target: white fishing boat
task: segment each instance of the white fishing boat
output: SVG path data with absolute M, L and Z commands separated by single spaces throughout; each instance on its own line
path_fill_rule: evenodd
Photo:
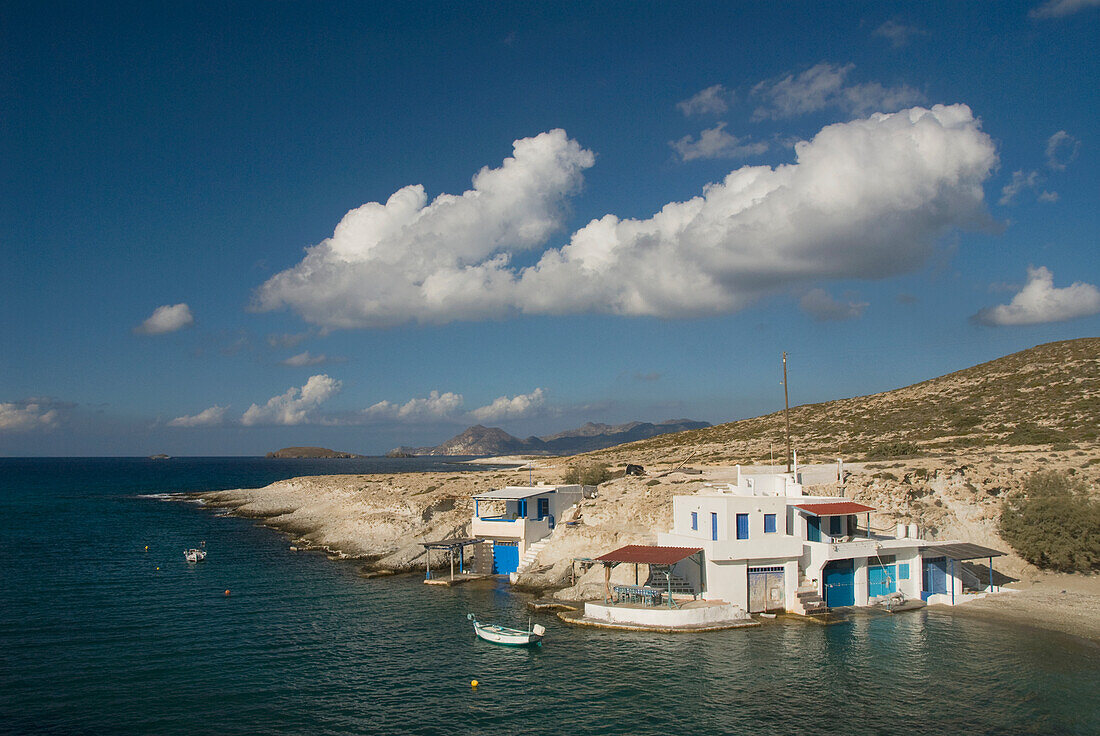
M 206 551 L 204 548 L 205 543 L 203 543 L 203 548 L 192 548 L 184 551 L 185 560 L 188 562 L 197 562 L 205 560 L 206 556 Z
M 474 631 L 479 638 L 492 643 L 509 646 L 521 646 L 540 645 L 545 635 L 545 628 L 541 625 L 535 624 L 528 630 L 523 630 L 480 623 L 471 612 L 467 617 L 473 623 Z

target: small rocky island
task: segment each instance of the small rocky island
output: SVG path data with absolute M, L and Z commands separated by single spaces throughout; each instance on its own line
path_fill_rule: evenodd
M 363 456 L 357 454 L 344 452 L 335 451 L 327 448 L 315 447 L 288 447 L 272 452 L 268 452 L 265 457 L 267 458 L 286 459 L 309 459 L 328 458 L 339 459 L 358 458 Z

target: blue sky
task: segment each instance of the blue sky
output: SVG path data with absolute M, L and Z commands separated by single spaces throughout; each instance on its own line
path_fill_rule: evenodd
M 7 4 L 0 30 L 0 294 L 0 455 L 256 454 L 288 444 L 316 444 L 376 454 L 399 444 L 436 444 L 476 421 L 522 436 L 555 432 L 584 423 L 689 417 L 719 423 L 781 408 L 780 354 L 789 352 L 793 404 L 896 388 L 1047 341 L 1100 335 L 1097 93 L 1100 4 L 1094 0 L 991 3 L 689 3 L 527 4 L 217 3 Z

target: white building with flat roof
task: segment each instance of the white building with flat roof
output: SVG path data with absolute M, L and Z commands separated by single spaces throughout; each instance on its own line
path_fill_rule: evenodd
M 935 602 L 954 602 L 962 592 L 960 557 L 951 557 L 946 550 L 952 545 L 933 543 L 917 538 L 915 525 L 898 525 L 895 536 L 876 534 L 870 528 L 870 515 L 874 508 L 845 498 L 807 495 L 796 474 L 749 475 L 738 472 L 735 483 L 706 485 L 695 494 L 673 498 L 673 529 L 657 536 L 659 546 L 702 548 L 705 562 L 692 581 L 702 589 L 703 599 L 728 601 L 750 612 L 783 611 L 806 613 L 821 607 L 864 606 L 899 592 L 909 599 L 937 597 Z M 992 588 L 992 557 L 1004 553 L 965 544 L 972 558 L 989 556 Z
M 493 574 L 515 573 L 533 545 L 549 535 L 565 512 L 583 500 L 586 489 L 593 492 L 595 487 L 578 485 L 550 485 L 541 484 L 533 486 L 511 486 L 475 495 L 475 510 L 471 523 L 471 536 L 492 542 Z

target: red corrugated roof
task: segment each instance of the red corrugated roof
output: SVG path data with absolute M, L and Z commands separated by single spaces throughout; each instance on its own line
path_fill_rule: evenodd
M 817 516 L 838 515 L 844 515 L 868 512 L 876 509 L 859 503 L 848 501 L 842 502 L 816 503 L 799 504 L 795 507 Z
M 655 564 L 669 565 L 674 564 L 702 550 L 701 548 L 667 547 L 639 545 L 628 545 L 596 558 L 600 562 Z

